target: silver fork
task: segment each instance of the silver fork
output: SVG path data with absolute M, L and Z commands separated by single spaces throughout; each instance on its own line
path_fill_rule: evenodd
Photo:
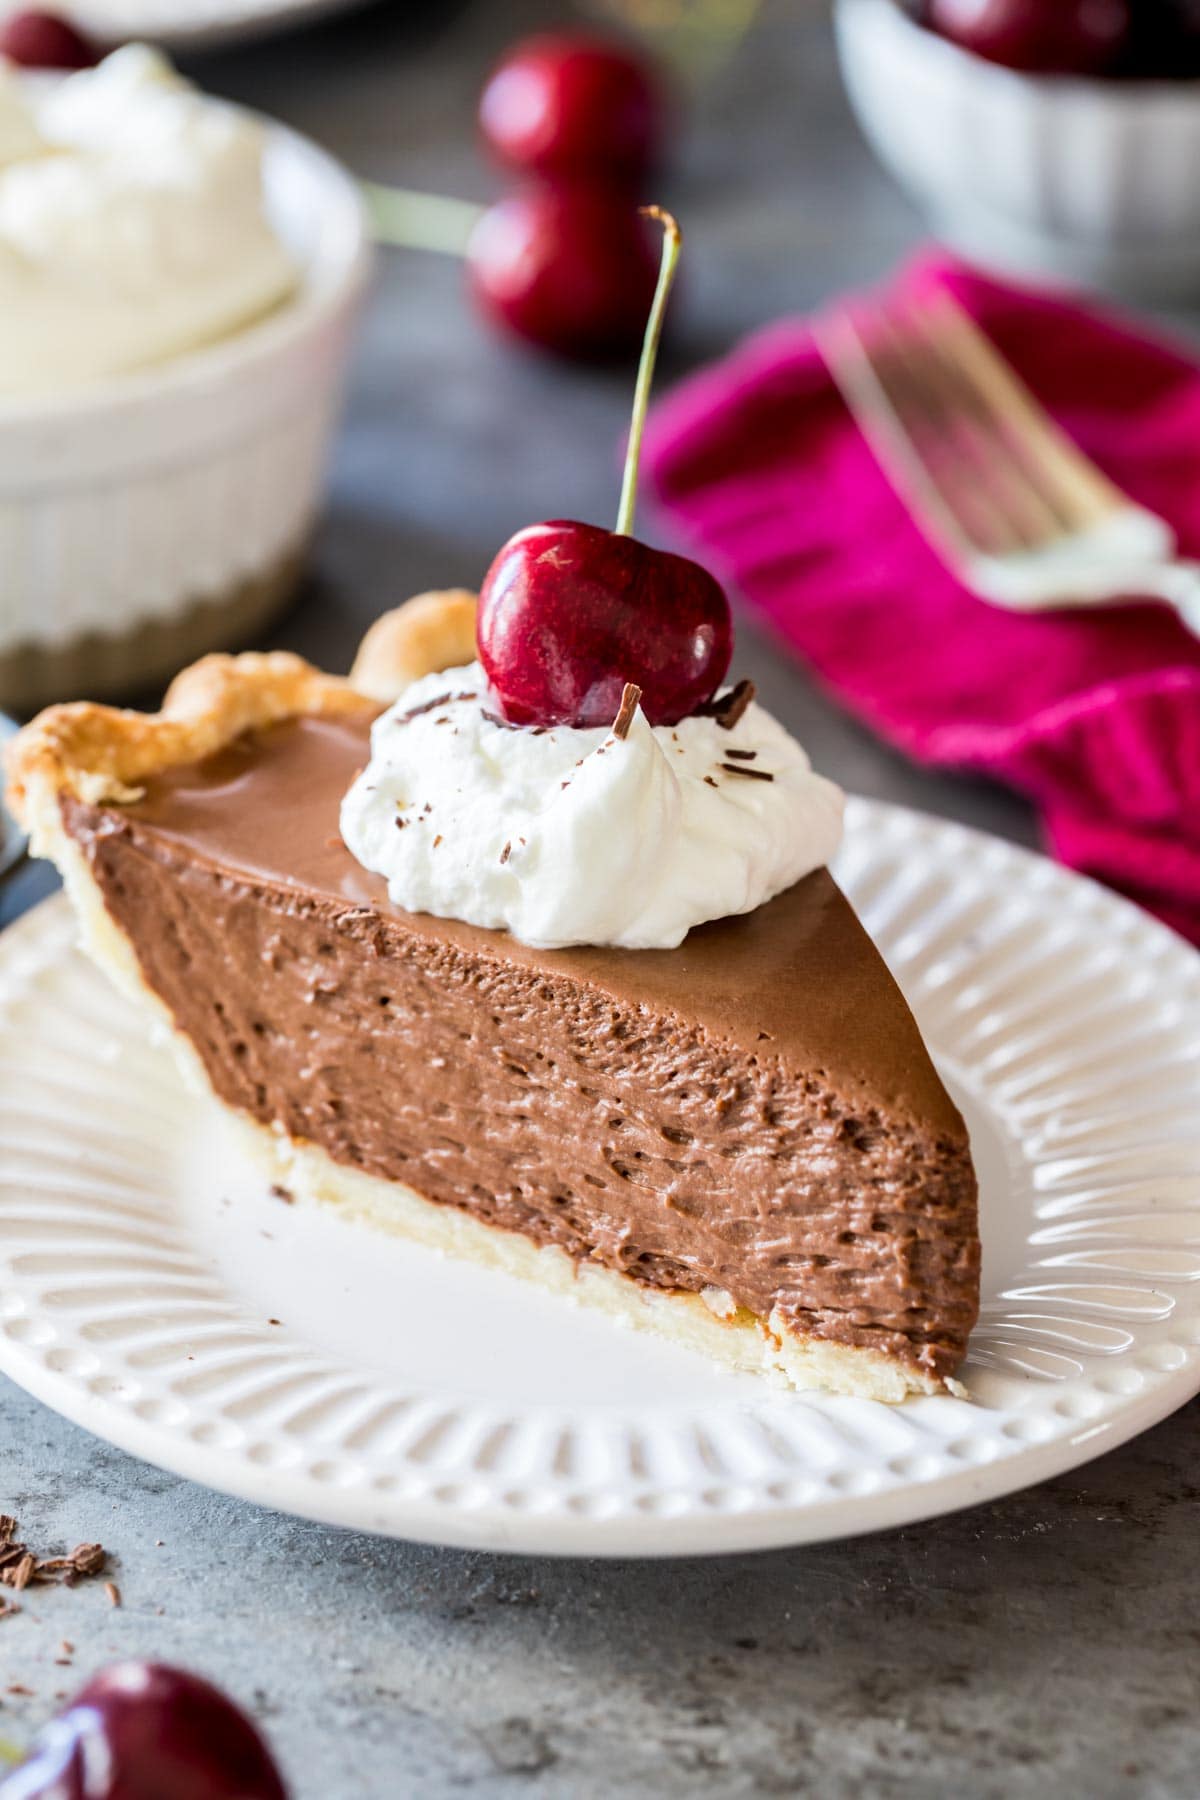
M 1190 629 L 1200 635 L 1200 563 L 1177 558 L 1175 535 L 1165 521 L 1130 500 L 1064 435 L 981 330 L 948 293 L 900 301 L 855 314 L 843 309 L 817 328 L 817 343 L 838 388 L 884 471 L 933 547 L 980 597 L 1018 611 L 1143 598 L 1161 599 L 1174 606 Z

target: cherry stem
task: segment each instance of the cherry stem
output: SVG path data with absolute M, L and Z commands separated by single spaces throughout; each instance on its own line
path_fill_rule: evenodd
M 389 247 L 424 250 L 464 256 L 472 229 L 486 209 L 478 204 L 452 197 L 430 194 L 367 181 L 360 184 L 375 242 Z
M 667 304 L 681 250 L 682 238 L 677 222 L 671 214 L 659 206 L 653 205 L 639 208 L 642 216 L 659 221 L 664 229 L 663 249 L 657 284 L 646 327 L 635 389 L 631 426 L 626 455 L 616 529 L 617 535 L 632 535 L 635 517 L 642 443 L 650 393 Z

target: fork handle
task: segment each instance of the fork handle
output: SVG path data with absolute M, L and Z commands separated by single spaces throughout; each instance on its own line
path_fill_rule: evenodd
M 1200 636 L 1200 561 L 1180 560 L 1149 567 L 1138 575 L 1135 596 L 1161 599 L 1174 607 L 1183 622 L 1195 635 Z

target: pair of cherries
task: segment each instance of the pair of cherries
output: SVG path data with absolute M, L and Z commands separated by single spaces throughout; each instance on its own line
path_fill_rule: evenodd
M 479 118 L 482 139 L 493 159 L 520 179 L 517 189 L 487 210 L 475 228 L 467 250 L 468 280 L 476 302 L 488 317 L 528 341 L 563 355 L 595 360 L 630 350 L 640 340 L 656 283 L 657 250 L 636 205 L 658 161 L 665 136 L 663 102 L 657 80 L 645 62 L 626 47 L 593 35 L 560 33 L 535 36 L 516 45 L 494 70 L 481 95 Z
M 1005 66 L 1029 72 L 1086 75 L 1136 75 L 1193 76 L 1200 72 L 1200 0 L 920 0 L 917 13 L 922 22 L 966 49 Z

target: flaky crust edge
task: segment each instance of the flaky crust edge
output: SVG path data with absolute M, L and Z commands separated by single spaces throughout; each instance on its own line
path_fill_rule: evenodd
M 91 804 L 127 802 L 137 797 L 139 785 L 157 772 L 211 755 L 245 731 L 303 715 L 334 715 L 360 712 L 371 703 L 341 678 L 325 674 L 290 652 L 209 655 L 182 672 L 170 686 L 159 713 L 146 713 L 85 702 L 54 705 L 38 715 L 15 736 L 5 756 L 8 805 L 27 829 L 36 829 L 40 796 L 68 793 Z
M 49 853 L 38 837 L 47 799 L 68 793 L 90 804 L 131 802 L 146 779 L 171 767 L 210 756 L 244 732 L 301 716 L 345 716 L 391 700 L 412 680 L 473 656 L 475 596 L 458 589 L 422 594 L 380 617 L 364 636 L 349 679 L 327 674 L 290 652 L 210 654 L 183 670 L 173 681 L 157 714 L 85 702 L 58 704 L 45 709 L 17 734 L 4 755 L 8 806 L 31 834 L 35 854 Z

